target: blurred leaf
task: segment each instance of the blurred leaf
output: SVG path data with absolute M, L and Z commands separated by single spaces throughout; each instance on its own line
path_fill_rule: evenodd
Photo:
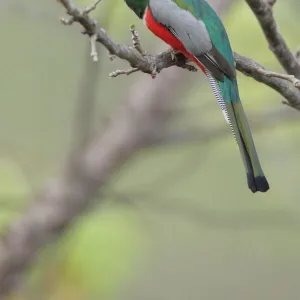
M 64 265 L 63 277 L 61 277 L 62 282 L 71 282 L 75 287 L 79 285 L 93 293 L 100 295 L 104 298 L 113 294 L 121 287 L 124 282 L 130 279 L 132 269 L 139 260 L 139 256 L 142 244 L 142 239 L 139 221 L 136 215 L 127 209 L 119 209 L 115 208 L 106 210 L 100 213 L 96 212 L 90 216 L 84 217 L 76 226 L 72 231 L 66 242 L 67 250 L 67 259 Z
M 2 158 L 0 161 L 0 198 L 3 199 L 7 198 L 20 199 L 24 199 L 28 197 L 30 193 L 30 188 L 27 183 L 23 173 L 19 166 L 11 160 Z

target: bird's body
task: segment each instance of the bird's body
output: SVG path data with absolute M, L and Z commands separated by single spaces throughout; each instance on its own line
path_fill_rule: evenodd
M 149 30 L 176 50 L 181 52 L 188 58 L 196 63 L 206 75 L 216 97 L 236 139 L 246 169 L 247 175 L 248 185 L 252 192 L 260 191 L 265 192 L 270 188 L 264 175 L 257 155 L 252 137 L 239 95 L 236 77 L 236 73 L 233 55 L 226 31 L 221 21 L 209 4 L 204 0 L 124 0 L 127 4 L 145 23 Z

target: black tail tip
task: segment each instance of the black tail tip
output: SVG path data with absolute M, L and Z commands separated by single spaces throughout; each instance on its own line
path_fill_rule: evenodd
M 261 176 L 255 177 L 253 175 L 249 174 L 247 174 L 248 186 L 250 190 L 254 193 L 258 191 L 261 192 L 265 192 L 269 190 L 269 185 L 267 180 L 265 176 Z

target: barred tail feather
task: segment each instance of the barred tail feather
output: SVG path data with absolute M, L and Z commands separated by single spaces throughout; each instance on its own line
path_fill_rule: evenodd
M 255 148 L 251 132 L 248 124 L 247 119 L 240 101 L 234 102 L 225 102 L 223 98 L 219 84 L 216 79 L 212 76 L 210 72 L 206 69 L 205 71 L 214 94 L 219 104 L 224 115 L 226 121 L 229 125 L 239 148 L 245 167 L 247 174 L 248 188 L 254 193 L 258 191 L 265 192 L 269 189 L 269 185 L 267 180 L 263 173 Z
M 253 193 L 258 191 L 265 192 L 269 189 L 269 185 L 267 180 L 262 170 L 257 154 L 249 126 L 241 102 L 235 103 L 228 103 L 226 106 L 228 111 L 230 111 L 229 115 L 232 115 L 231 120 L 233 130 L 237 132 L 236 137 L 237 142 L 246 167 L 247 175 L 248 186 Z

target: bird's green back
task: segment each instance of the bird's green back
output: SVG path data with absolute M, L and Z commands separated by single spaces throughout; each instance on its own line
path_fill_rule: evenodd
M 203 21 L 205 25 L 210 37 L 213 44 L 224 57 L 229 61 L 232 66 L 235 66 L 233 55 L 229 40 L 226 31 L 222 22 L 210 5 L 204 0 L 173 0 L 178 6 L 189 11 L 197 18 Z M 239 101 L 238 89 L 236 80 L 231 80 L 225 76 L 224 82 L 219 82 L 220 87 L 223 95 L 224 100 L 229 102 L 234 101 Z

